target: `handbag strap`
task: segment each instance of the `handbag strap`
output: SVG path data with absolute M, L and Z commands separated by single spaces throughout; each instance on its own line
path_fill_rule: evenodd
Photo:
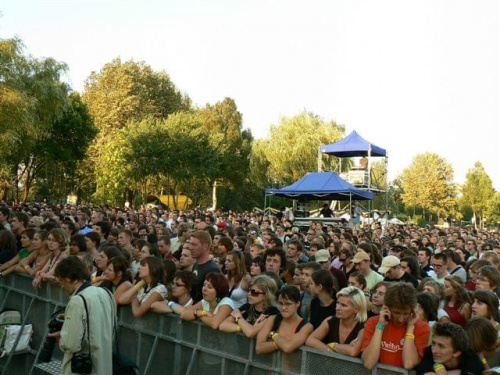
M 89 315 L 86 300 L 81 294 L 77 294 L 82 298 L 84 305 L 84 306 L 86 313 L 87 331 L 87 336 L 89 344 L 88 352 L 89 356 L 91 355 L 90 346 L 91 346 L 90 341 L 90 332 L 89 319 Z M 82 347 L 83 345 L 83 337 L 82 339 Z

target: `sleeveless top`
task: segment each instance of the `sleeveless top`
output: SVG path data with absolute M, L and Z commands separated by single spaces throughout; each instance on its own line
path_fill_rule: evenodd
M 458 307 L 454 306 L 452 307 L 446 304 L 444 307 L 444 310 L 448 315 L 452 323 L 458 324 L 459 325 L 463 328 L 464 328 L 466 324 L 466 320 L 465 319 L 460 313 L 460 307 L 462 306 Z
M 313 325 L 314 329 L 318 328 L 325 319 L 332 316 L 335 316 L 336 310 L 336 303 L 334 299 L 331 304 L 327 306 L 321 306 L 320 299 L 316 297 L 312 299 L 310 306 L 310 317 L 309 322 Z
M 243 277 L 239 284 L 237 288 L 234 288 L 230 290 L 229 296 L 233 302 L 234 309 L 238 309 L 247 302 L 247 293 L 241 286 L 243 282 Z
M 273 329 L 272 327 L 271 331 L 278 331 L 280 326 L 283 319 L 283 318 L 281 314 L 277 314 L 275 320 L 274 319 Z M 303 319 L 301 319 L 295 329 L 294 333 L 298 333 L 303 326 L 307 324 L 307 322 Z
M 339 332 L 340 328 L 340 319 L 336 318 L 337 317 L 332 317 L 328 322 L 329 327 L 329 331 L 322 341 L 326 344 L 333 342 L 344 344 L 348 344 L 357 338 L 360 330 L 364 329 L 365 323 L 357 322 L 353 329 L 346 338 L 344 342 L 340 342 L 340 336 Z

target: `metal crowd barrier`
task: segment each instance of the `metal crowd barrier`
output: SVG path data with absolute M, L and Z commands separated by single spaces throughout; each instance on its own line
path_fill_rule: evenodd
M 141 375 L 196 375 L 200 374 L 215 375 L 259 375 L 280 374 L 287 375 L 310 374 L 409 375 L 413 373 L 397 367 L 380 365 L 371 371 L 365 369 L 360 359 L 310 348 L 304 346 L 290 354 L 284 354 L 280 351 L 273 354 L 259 355 L 255 353 L 255 340 L 251 340 L 240 334 L 230 334 L 212 330 L 199 322 L 183 322 L 174 314 L 159 315 L 152 313 L 137 319 L 133 317 L 130 306 L 119 307 L 118 315 L 120 351 L 138 364 Z M 24 275 L 12 274 L 0 281 L 0 293 L 1 309 L 15 309 L 21 311 L 25 322 L 34 326 L 33 341 L 29 352 L 0 359 L 0 369 L 3 374 L 35 374 L 48 373 L 35 366 L 35 360 L 47 331 L 47 323 L 54 312 L 65 305 L 68 299 L 65 291 L 58 285 L 44 282 L 41 289 L 35 291 L 31 285 L 31 278 Z M 56 348 L 54 355 L 55 360 L 62 358 L 62 353 Z

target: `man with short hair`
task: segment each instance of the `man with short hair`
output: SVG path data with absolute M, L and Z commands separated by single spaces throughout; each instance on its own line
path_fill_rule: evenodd
M 467 280 L 467 273 L 464 268 L 460 265 L 458 264 L 461 260 L 459 255 L 457 253 L 450 250 L 445 250 L 443 253 L 447 256 L 448 260 L 447 261 L 447 265 L 448 271 L 450 275 L 454 275 L 458 277 L 465 283 Z
M 401 267 L 401 263 L 399 258 L 393 255 L 389 255 L 384 258 L 380 267 L 379 272 L 385 276 L 384 281 L 393 282 L 408 282 L 412 284 L 416 289 L 418 286 L 418 281 L 415 277 L 410 274 L 405 272 Z
M 212 243 L 212 239 L 209 233 L 204 230 L 198 230 L 190 235 L 190 247 L 191 255 L 196 261 L 196 262 L 193 268 L 193 272 L 196 276 L 195 295 L 193 299 L 195 303 L 201 301 L 203 297 L 202 292 L 203 285 L 207 274 L 213 272 L 220 273 L 219 265 L 210 257 L 210 250 Z
M 17 246 L 18 250 L 22 248 L 21 239 L 22 232 L 26 229 L 27 229 L 29 223 L 29 219 L 28 215 L 24 212 L 16 212 L 13 216 L 11 223 L 11 229 L 12 233 L 16 236 Z
M 312 294 L 311 288 L 313 280 L 312 279 L 312 273 L 317 270 L 323 268 L 320 264 L 316 262 L 307 262 L 302 268 L 301 284 L 304 290 L 301 294 L 301 304 L 299 312 L 300 316 L 305 319 L 309 316 L 308 311 L 310 308 L 310 303 L 314 296 Z
M 422 360 L 419 365 L 415 368 L 417 375 L 432 374 L 440 375 L 441 374 L 456 374 L 479 375 L 483 374 L 484 367 L 479 357 L 469 346 L 469 341 L 466 333 L 461 327 L 456 324 L 449 322 L 442 323 L 436 322 L 433 327 L 432 345 L 426 349 Z
M 287 259 L 296 263 L 296 264 L 301 263 L 305 263 L 301 258 L 303 251 L 303 246 L 301 242 L 297 240 L 291 240 L 286 243 L 287 249 Z
M 409 283 L 395 283 L 388 286 L 384 299 L 384 304 L 379 315 L 368 319 L 365 325 L 364 339 L 362 345 L 362 359 L 365 367 L 370 370 L 379 363 L 402 367 L 408 370 L 413 369 L 421 360 L 428 345 L 430 330 L 429 325 L 419 319 L 416 311 L 417 303 L 417 292 Z
M 434 255 L 432 259 L 432 265 L 434 270 L 434 274 L 430 276 L 435 280 L 444 285 L 445 277 L 449 275 L 447 268 L 448 259 L 445 253 L 439 253 Z
M 157 242 L 159 252 L 160 252 L 162 259 L 172 259 L 173 255 L 171 251 L 171 246 L 170 237 L 168 236 L 163 235 L 163 236 L 158 237 L 158 244 Z
M 378 282 L 383 281 L 384 277 L 371 269 L 371 262 L 369 254 L 363 251 L 360 251 L 354 256 L 353 261 L 356 270 L 360 272 L 365 278 L 367 285 L 367 287 L 370 291 Z
M 419 249 L 417 258 L 420 265 L 421 274 L 422 278 L 429 276 L 430 276 L 435 273 L 434 272 L 431 263 L 432 252 L 427 248 L 423 248 Z
M 280 276 L 281 272 L 285 269 L 286 263 L 286 255 L 283 250 L 279 248 L 267 250 L 265 252 L 263 261 L 265 265 L 265 271 L 274 273 Z
M 121 250 L 129 254 L 128 258 L 131 259 L 133 251 L 133 247 L 131 243 L 133 238 L 133 235 L 130 230 L 124 229 L 119 232 L 117 240 L 117 243 Z
M 492 266 L 484 266 L 479 269 L 477 273 L 476 284 L 476 290 L 482 290 L 491 291 L 496 293 L 500 285 L 500 272 L 496 267 Z

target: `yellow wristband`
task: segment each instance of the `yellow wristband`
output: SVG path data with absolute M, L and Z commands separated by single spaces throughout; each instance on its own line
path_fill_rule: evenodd
M 486 365 L 487 363 L 488 365 L 488 363 L 485 357 L 482 357 L 481 359 L 482 363 Z
M 201 316 L 204 317 L 206 317 L 208 313 L 207 312 L 206 310 L 202 310 Z
M 437 365 L 439 366 L 434 366 L 434 370 L 437 371 L 439 371 L 445 369 L 445 366 L 441 364 Z
M 415 338 L 414 334 L 408 333 L 406 333 L 405 338 L 408 339 L 415 339 Z
M 241 325 L 237 325 L 237 332 L 241 332 L 242 330 L 240 326 Z
M 29 264 L 28 266 L 27 264 L 24 268 L 25 270 L 26 268 L 26 270 L 30 268 Z
M 272 339 L 273 341 L 277 338 L 276 337 L 280 335 L 278 332 L 277 332 L 272 335 Z
M 273 344 L 276 349 L 280 349 L 279 348 L 276 342 L 274 341 L 273 340 Z
M 141 284 L 136 284 L 135 283 L 134 288 L 138 291 L 142 288 Z
M 336 343 L 334 342 L 330 343 L 329 342 L 328 346 L 332 351 L 336 351 L 334 350 Z

